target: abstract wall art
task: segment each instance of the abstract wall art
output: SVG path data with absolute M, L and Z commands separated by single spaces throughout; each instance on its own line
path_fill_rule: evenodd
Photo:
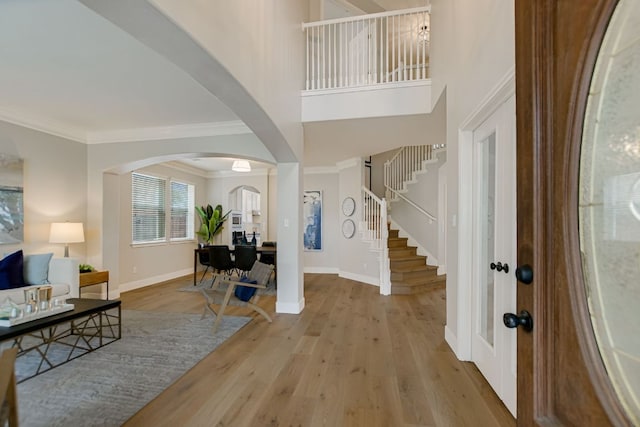
M 304 232 L 304 251 L 322 251 L 322 191 L 318 190 L 313 191 L 304 191 L 303 208 Z
M 23 160 L 16 157 L 0 153 L 0 244 L 13 244 L 22 242 L 24 239 L 24 219 L 23 196 Z

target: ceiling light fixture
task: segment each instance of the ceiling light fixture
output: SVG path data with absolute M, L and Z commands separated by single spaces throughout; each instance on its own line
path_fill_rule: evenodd
M 232 167 L 232 171 L 239 172 L 250 172 L 251 168 L 250 163 L 246 160 L 235 160 L 233 163 Z

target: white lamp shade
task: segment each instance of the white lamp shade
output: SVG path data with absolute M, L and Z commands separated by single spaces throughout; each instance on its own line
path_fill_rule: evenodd
M 251 168 L 250 163 L 246 160 L 235 160 L 232 166 L 232 170 L 238 172 L 250 172 Z
M 83 223 L 76 223 L 67 222 L 63 223 L 51 223 L 49 243 L 79 243 L 84 241 Z

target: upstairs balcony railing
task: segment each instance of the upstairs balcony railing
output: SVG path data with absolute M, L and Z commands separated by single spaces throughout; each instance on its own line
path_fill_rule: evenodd
M 429 78 L 430 10 L 429 6 L 410 9 L 302 24 L 306 35 L 306 90 L 339 89 L 366 86 L 376 84 L 424 80 Z

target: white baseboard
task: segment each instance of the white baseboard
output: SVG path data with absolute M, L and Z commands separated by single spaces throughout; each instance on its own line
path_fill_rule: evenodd
M 372 285 L 379 287 L 380 283 L 379 277 L 374 277 L 368 276 L 347 272 L 341 271 L 338 273 L 339 277 L 345 278 L 356 281 Z
M 305 299 L 303 298 L 297 303 L 288 303 L 276 301 L 276 313 L 291 314 L 300 314 L 303 310 L 305 306 Z
M 193 274 L 193 270 L 194 269 L 190 268 L 160 275 L 146 278 L 138 281 L 129 282 L 125 283 L 121 283 L 118 288 L 119 293 L 125 292 L 137 289 L 156 284 L 162 282 Z
M 338 268 L 330 267 L 304 267 L 304 273 L 319 274 L 339 274 L 339 270 Z
M 439 267 L 438 265 L 437 275 L 441 275 L 446 274 L 446 265 L 440 265 Z

